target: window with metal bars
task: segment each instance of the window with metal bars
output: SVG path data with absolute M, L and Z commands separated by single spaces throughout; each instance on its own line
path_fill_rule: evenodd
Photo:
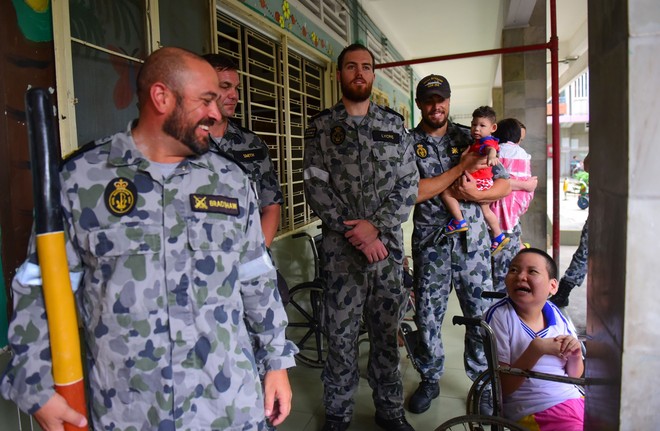
M 280 233 L 287 232 L 311 223 L 315 218 L 306 203 L 303 188 L 303 151 L 304 131 L 310 118 L 320 112 L 324 107 L 323 92 L 324 67 L 288 48 L 285 40 L 275 40 L 252 29 L 224 14 L 217 13 L 218 43 L 219 52 L 232 57 L 239 64 L 241 84 L 240 99 L 234 120 L 260 136 L 268 146 L 270 156 L 277 171 L 284 197 Z

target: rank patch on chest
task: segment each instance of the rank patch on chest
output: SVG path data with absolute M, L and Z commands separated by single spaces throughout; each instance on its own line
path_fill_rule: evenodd
M 134 183 L 127 179 L 122 177 L 118 177 L 109 182 L 105 189 L 104 195 L 104 199 L 106 207 L 110 213 L 118 217 L 128 214 L 135 206 L 138 196 L 136 187 Z
M 456 155 L 460 153 L 460 151 L 458 147 L 451 147 L 451 153 L 452 155 Z
M 339 145 L 343 143 L 345 139 L 346 135 L 346 133 L 344 129 L 340 126 L 336 126 L 331 129 L 331 133 L 330 136 L 331 140 L 335 145 Z
M 248 162 L 258 160 L 263 160 L 265 157 L 265 151 L 262 149 L 251 149 L 253 150 L 238 151 L 234 152 L 236 158 L 240 161 L 246 161 Z
M 218 195 L 196 194 L 190 194 L 190 201 L 191 207 L 194 212 L 206 212 L 219 213 L 237 216 L 239 213 L 238 199 Z
M 315 137 L 317 132 L 317 128 L 312 126 L 313 127 L 308 127 L 305 131 L 305 138 L 313 138 Z
M 372 133 L 372 138 L 376 141 L 381 141 L 395 143 L 399 143 L 401 139 L 400 134 L 392 132 L 386 131 L 374 130 Z
M 428 157 L 428 150 L 425 144 L 421 143 L 417 143 L 415 147 L 415 152 L 418 157 L 422 159 L 424 159 Z

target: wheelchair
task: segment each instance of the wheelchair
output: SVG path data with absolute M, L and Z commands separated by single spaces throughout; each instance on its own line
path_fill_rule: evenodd
M 473 383 L 466 398 L 466 414 L 449 420 L 440 425 L 435 431 L 459 430 L 482 431 L 486 429 L 496 430 L 529 431 L 525 427 L 502 416 L 502 407 L 501 374 L 507 374 L 531 378 L 547 380 L 576 385 L 583 388 L 587 382 L 586 378 L 575 378 L 514 368 L 500 365 L 498 359 L 496 338 L 490 325 L 480 318 L 468 318 L 461 316 L 454 316 L 451 322 L 455 325 L 460 325 L 480 327 L 483 335 L 485 353 L 488 365 L 488 369 L 478 376 Z M 487 414 L 480 409 L 483 404 L 484 397 L 489 397 L 492 401 L 492 414 Z M 497 292 L 484 292 L 481 297 L 496 298 L 504 298 L 505 294 Z M 484 424 L 490 426 L 490 428 L 484 428 Z M 592 378 L 589 383 L 595 383 Z
M 313 235 L 307 232 L 292 234 L 291 239 L 300 241 L 304 246 L 299 249 L 298 255 L 303 255 L 308 251 L 313 257 L 313 278 L 295 284 L 289 291 L 289 298 L 286 308 L 289 321 L 286 331 L 286 338 L 295 343 L 299 350 L 295 357 L 299 363 L 314 368 L 324 368 L 328 350 L 328 342 L 324 324 L 324 285 L 320 275 L 320 262 L 318 249 L 321 239 L 321 234 Z M 410 338 L 410 336 L 406 337 L 412 330 L 408 324 L 402 323 L 399 332 L 402 339 Z M 365 323 L 361 322 L 359 336 L 358 346 L 367 340 Z M 411 270 L 406 268 L 404 283 L 405 288 L 410 288 L 412 284 Z M 404 342 L 408 352 L 408 356 L 413 359 L 412 354 L 413 350 L 408 342 Z M 413 300 L 409 298 L 408 307 L 414 307 Z
M 313 260 L 309 266 L 313 266 L 312 278 L 298 283 L 289 289 L 289 296 L 286 308 L 289 321 L 286 331 L 286 338 L 296 344 L 299 350 L 295 357 L 299 363 L 315 368 L 320 368 L 324 366 L 327 353 L 327 337 L 323 326 L 324 316 L 323 298 L 324 294 L 323 284 L 320 278 L 320 266 L 317 245 L 321 239 L 321 234 L 314 236 L 307 232 L 292 234 L 291 239 L 300 241 L 302 245 L 295 248 L 298 256 L 304 256 L 311 253 Z M 305 262 L 302 264 L 307 266 L 311 262 Z

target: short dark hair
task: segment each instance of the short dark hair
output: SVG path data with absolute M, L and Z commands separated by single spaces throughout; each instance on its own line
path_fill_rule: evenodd
M 209 53 L 202 56 L 205 60 L 207 60 L 216 71 L 238 71 L 238 66 L 234 59 L 228 56 L 220 54 Z
M 537 248 L 522 248 L 515 257 L 527 253 L 531 253 L 539 255 L 543 257 L 546 262 L 546 266 L 550 279 L 557 279 L 558 271 L 557 265 L 553 259 L 549 254 L 542 250 Z
M 517 143 L 521 140 L 521 123 L 517 120 L 513 118 L 505 118 L 507 119 L 500 120 L 497 124 L 497 128 L 493 134 L 494 137 L 498 138 L 500 143 L 510 142 Z
M 496 113 L 492 107 L 488 106 L 480 106 L 480 107 L 474 110 L 472 115 L 473 119 L 476 118 L 485 118 L 489 119 L 492 123 L 496 123 Z
M 350 52 L 363 50 L 368 52 L 371 57 L 372 61 L 372 66 L 376 67 L 375 66 L 375 58 L 372 52 L 365 46 L 359 43 L 353 43 L 342 50 L 338 57 L 337 63 L 338 65 L 338 70 L 342 70 L 344 58 L 346 53 Z

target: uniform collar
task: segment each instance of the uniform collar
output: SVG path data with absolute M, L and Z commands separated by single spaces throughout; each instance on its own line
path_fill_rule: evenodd
M 346 110 L 345 105 L 341 99 L 332 109 L 332 119 L 337 122 L 342 121 L 348 124 L 347 119 L 349 115 Z M 368 110 L 365 116 L 366 117 L 374 118 L 378 111 L 378 106 L 374 103 L 370 101 Z

